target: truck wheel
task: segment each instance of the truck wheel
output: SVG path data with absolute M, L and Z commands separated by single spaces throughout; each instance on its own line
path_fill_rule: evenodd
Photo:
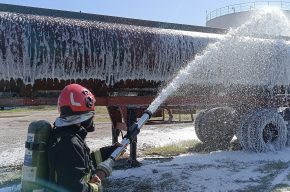
M 243 149 L 249 151 L 261 152 L 265 152 L 273 150 L 279 150 L 285 147 L 287 139 L 287 128 L 282 116 L 277 112 L 277 109 L 273 108 L 264 108 L 262 109 L 254 110 L 245 115 L 237 132 L 237 136 L 240 143 Z
M 281 113 L 285 122 L 286 122 L 287 132 L 287 140 L 286 145 L 289 146 L 290 146 L 290 108 L 288 107 L 286 108 L 283 110 L 282 109 L 282 113 Z
M 287 140 L 286 145 L 289 146 L 290 146 L 290 122 L 288 121 L 286 126 L 287 128 Z
M 248 128 L 254 118 L 257 118 L 258 115 L 263 115 L 263 111 L 264 112 L 268 111 L 268 109 L 260 109 L 258 113 L 257 110 L 253 110 L 249 112 L 245 115 L 243 116 L 239 126 L 238 126 L 236 131 L 236 135 L 239 141 L 240 145 L 242 148 L 243 149 L 248 149 L 249 147 L 249 143 L 247 139 L 247 136 L 249 134 L 248 132 Z M 242 139 L 245 138 L 246 138 L 246 139 Z
M 237 125 L 237 115 L 236 111 L 232 108 L 228 107 L 220 107 L 211 109 L 202 112 L 196 117 L 195 122 L 195 131 L 198 138 L 204 143 L 213 146 L 217 146 L 221 147 L 224 146 L 228 146 L 229 143 L 232 139 L 235 133 L 235 128 Z
M 204 135 L 206 135 L 205 132 L 202 128 L 204 126 L 203 123 L 204 125 L 203 120 L 204 114 L 205 114 L 211 109 L 207 109 L 207 110 L 200 112 L 196 117 L 194 121 L 194 124 L 195 132 L 197 136 L 200 141 L 204 141 L 205 139 Z

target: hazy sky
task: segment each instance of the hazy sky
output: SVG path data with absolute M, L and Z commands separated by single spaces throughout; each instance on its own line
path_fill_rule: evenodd
M 88 13 L 100 14 L 105 15 L 125 17 L 132 18 L 168 22 L 204 26 L 206 21 L 206 11 L 211 11 L 228 5 L 249 2 L 249 0 L 0 0 L 0 3 L 12 4 L 29 6 L 47 8 L 71 11 L 80 11 Z

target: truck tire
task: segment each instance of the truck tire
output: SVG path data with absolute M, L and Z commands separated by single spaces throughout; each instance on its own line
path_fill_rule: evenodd
M 287 130 L 287 139 L 286 146 L 290 146 L 290 108 L 288 107 L 286 108 L 283 110 L 282 109 L 282 113 L 281 113 L 286 124 Z
M 204 141 L 207 139 L 204 136 L 206 135 L 205 131 L 201 128 L 204 126 L 203 123 L 204 125 L 203 120 L 204 114 L 205 114 L 211 109 L 206 109 L 208 110 L 201 111 L 196 117 L 194 121 L 194 124 L 195 132 L 197 136 L 200 141 Z
M 228 107 L 219 107 L 207 110 L 206 110 L 202 112 L 196 117 L 195 122 L 195 131 L 197 136 L 199 140 L 206 144 L 213 146 L 223 147 L 224 146 L 228 146 L 228 145 L 232 139 L 235 133 L 235 129 L 237 125 L 237 115 L 236 111 L 232 108 Z
M 237 132 L 237 136 L 240 144 L 244 150 L 258 152 L 264 152 L 276 150 L 281 150 L 286 145 L 287 137 L 287 128 L 282 116 L 278 113 L 276 108 L 264 108 L 260 109 L 254 110 L 244 116 L 239 128 Z
M 248 128 L 254 118 L 257 118 L 258 114 L 261 115 L 263 115 L 263 112 L 268 111 L 268 109 L 260 109 L 259 112 L 256 110 L 252 110 L 247 113 L 243 116 L 239 126 L 238 126 L 236 131 L 236 135 L 239 141 L 239 143 L 243 150 L 244 149 L 248 149 L 249 147 L 249 143 L 247 139 L 243 139 L 244 137 L 247 138 L 249 133 L 248 132 Z

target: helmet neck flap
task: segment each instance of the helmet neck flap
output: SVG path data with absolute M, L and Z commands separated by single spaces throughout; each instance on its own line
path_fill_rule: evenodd
M 81 123 L 86 121 L 92 118 L 93 118 L 94 114 L 94 112 L 92 111 L 89 112 L 77 115 L 68 116 L 62 117 L 58 117 L 55 122 L 55 126 L 58 127 L 63 127 L 71 125 L 80 124 L 81 126 Z

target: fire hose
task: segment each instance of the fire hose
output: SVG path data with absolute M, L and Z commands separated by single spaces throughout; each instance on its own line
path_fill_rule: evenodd
M 151 118 L 152 114 L 152 112 L 148 110 L 146 110 L 138 121 L 131 126 L 129 128 L 126 135 L 125 135 L 120 144 L 122 144 L 116 149 L 115 149 L 108 159 L 102 162 L 97 166 L 96 171 L 101 180 L 105 177 L 109 177 L 111 175 L 113 166 L 115 161 L 119 158 L 126 149 L 129 144 L 134 140 L 139 133 L 143 125 Z

